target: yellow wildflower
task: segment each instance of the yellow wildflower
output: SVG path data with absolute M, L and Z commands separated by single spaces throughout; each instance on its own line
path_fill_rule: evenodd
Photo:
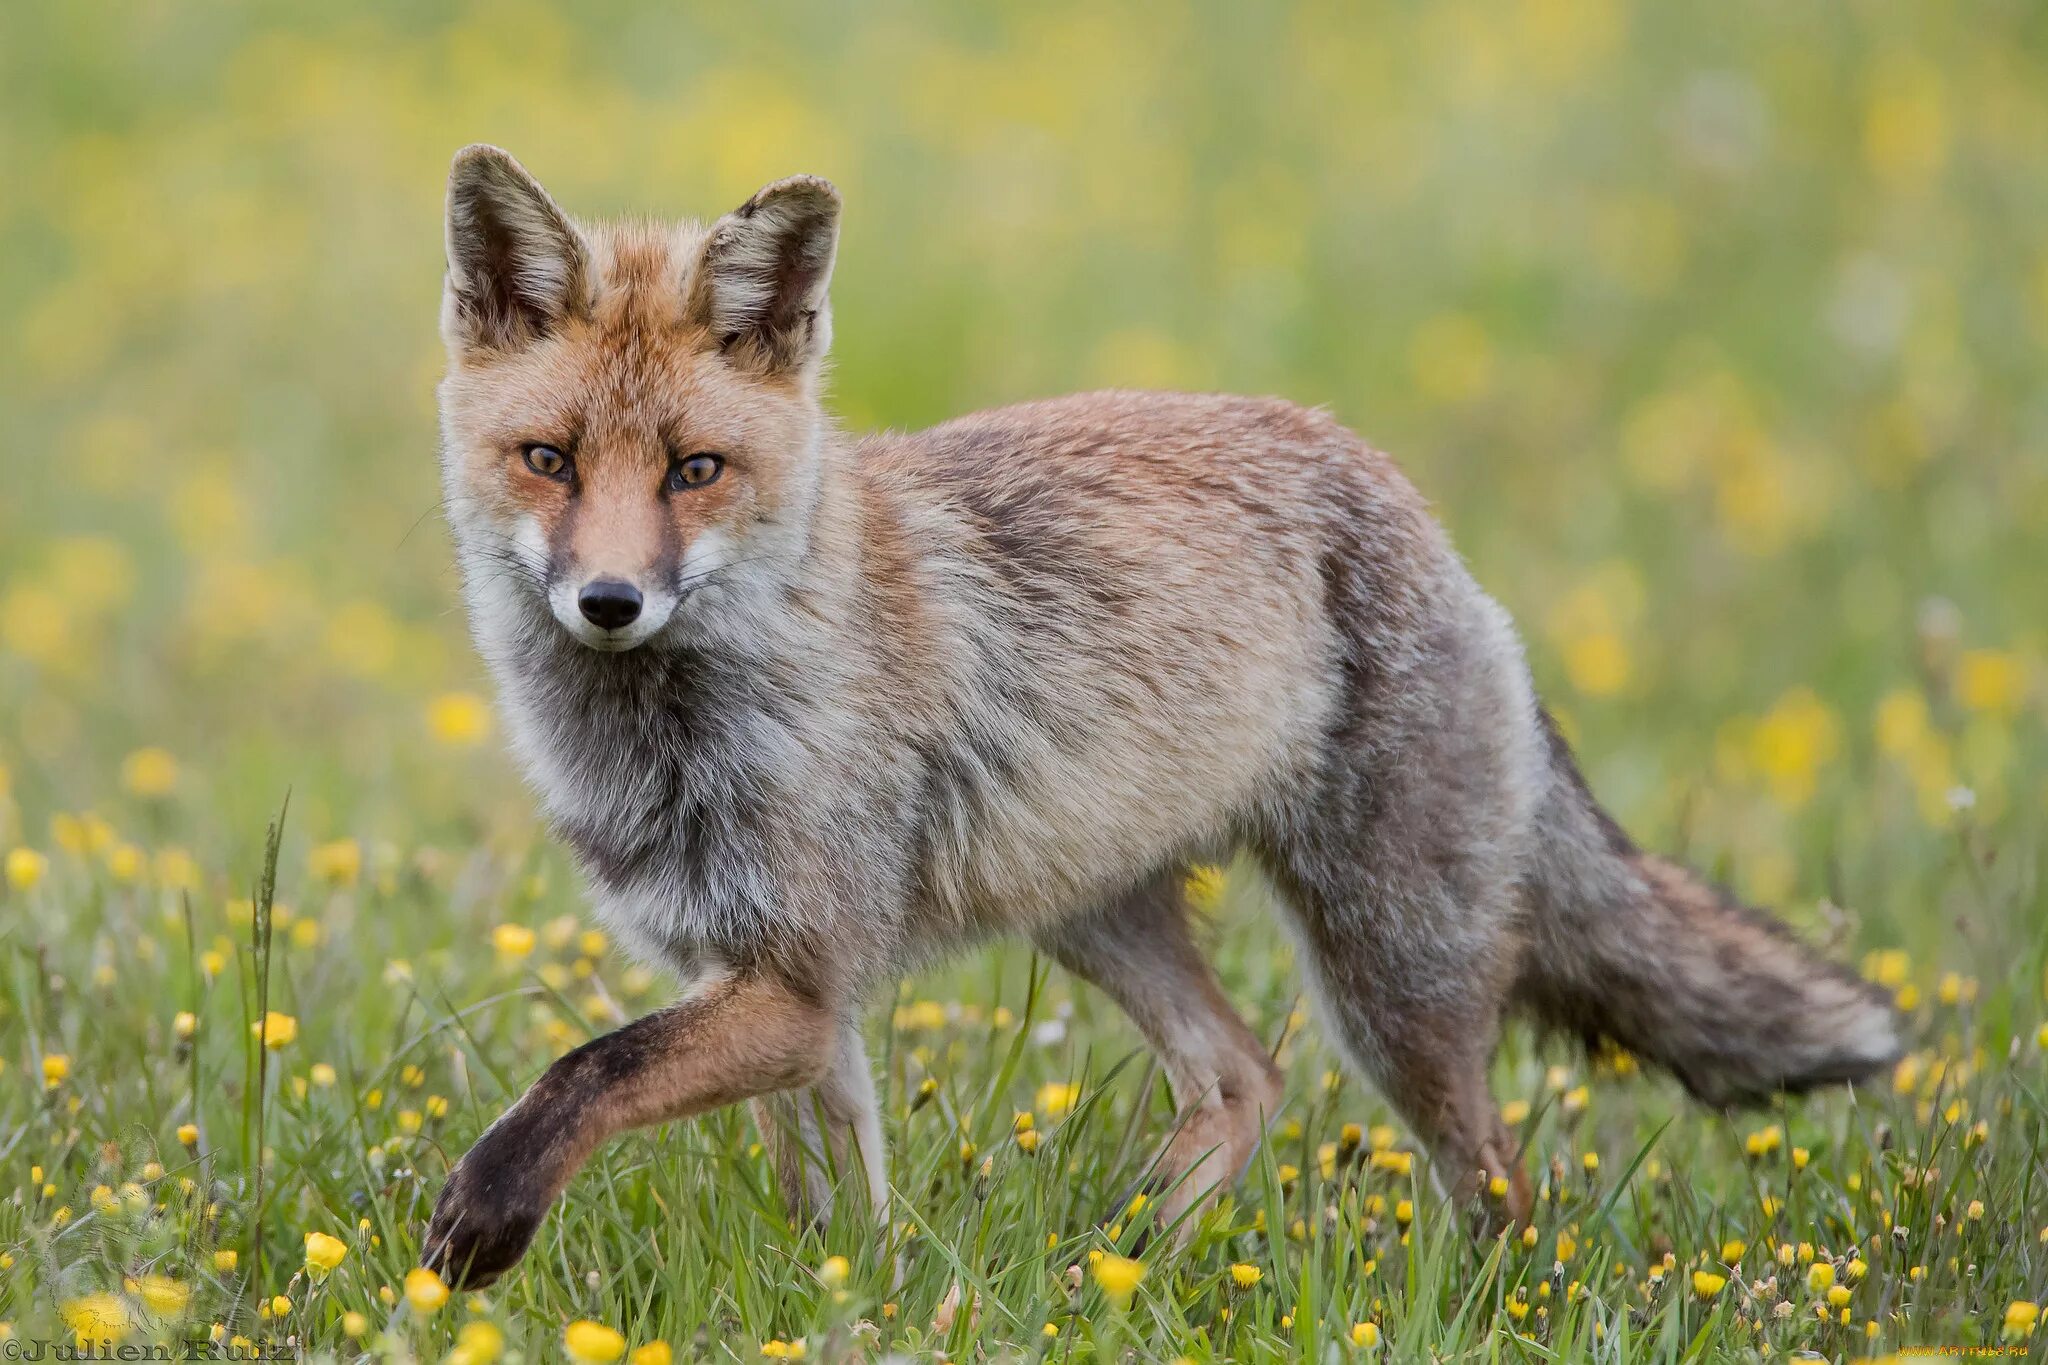
M 609 1365 L 623 1354 L 625 1347 L 624 1337 L 614 1329 L 587 1319 L 571 1323 L 564 1331 L 564 1346 L 569 1357 L 580 1365 Z
M 2004 1314 L 2003 1333 L 2008 1340 L 2017 1340 L 2031 1336 L 2037 1325 L 2040 1311 L 2038 1303 L 2025 1300 L 2015 1300 L 2009 1304 Z
M 1350 1340 L 1355 1347 L 1370 1349 L 1376 1347 L 1380 1341 L 1380 1333 L 1377 1324 L 1369 1321 L 1354 1323 L 1350 1333 Z
M 129 1334 L 132 1324 L 126 1302 L 117 1294 L 101 1292 L 87 1295 L 61 1303 L 59 1313 L 73 1333 L 78 1346 L 103 1347 L 119 1342 Z
M 189 1286 L 164 1275 L 143 1275 L 133 1282 L 132 1289 L 149 1311 L 159 1319 L 175 1319 L 183 1313 L 189 1301 L 191 1292 Z
M 69 1056 L 62 1054 L 48 1054 L 42 1060 L 42 1071 L 46 1089 L 54 1089 L 70 1076 L 71 1066 Z
M 347 1244 L 330 1235 L 316 1231 L 304 1233 L 304 1252 L 306 1269 L 315 1280 L 321 1279 L 338 1266 L 347 1255 L 348 1249 Z
M 417 1267 L 407 1273 L 404 1280 L 404 1296 L 414 1311 L 422 1316 L 432 1315 L 445 1305 L 449 1296 L 449 1288 L 433 1270 L 423 1267 Z
M 472 693 L 451 692 L 439 695 L 430 702 L 427 709 L 427 723 L 429 731 L 436 740 L 452 747 L 472 746 L 482 741 L 490 731 L 490 713 L 484 701 Z
M 1696 1270 L 1692 1276 L 1693 1289 L 1697 1297 L 1704 1301 L 1710 1301 L 1719 1295 L 1728 1283 L 1727 1276 L 1703 1270 Z
M 121 773 L 122 785 L 129 794 L 143 798 L 159 798 L 169 795 L 177 786 L 179 774 L 176 759 L 164 748 L 151 746 L 139 749 L 129 754 L 123 762 Z
M 1185 895 L 1190 905 L 1202 914 L 1212 914 L 1219 908 L 1226 886 L 1226 875 L 1223 869 L 1214 865 L 1202 864 L 1191 868 L 1185 882 Z
M 465 1323 L 457 1333 L 457 1344 L 449 1359 L 449 1365 L 489 1365 L 503 1353 L 504 1339 L 502 1331 L 491 1322 L 478 1320 Z
M 350 886 L 355 884 L 361 873 L 363 856 L 360 844 L 354 838 L 345 838 L 317 845 L 308 854 L 308 867 L 310 875 L 317 880 L 340 886 Z
M 1146 1272 L 1142 1262 L 1116 1255 L 1105 1255 L 1095 1262 L 1093 1269 L 1094 1278 L 1112 1302 L 1121 1307 L 1127 1305 Z
M 533 952 L 537 940 L 534 930 L 524 925 L 505 923 L 496 926 L 491 932 L 492 945 L 497 954 L 505 960 L 514 961 L 525 958 Z
M 628 1365 L 672 1365 L 673 1353 L 667 1342 L 658 1339 L 646 1343 L 632 1351 L 627 1357 Z
M 1082 1089 L 1078 1084 L 1049 1082 L 1038 1088 L 1035 1099 L 1035 1108 L 1055 1118 L 1070 1112 L 1076 1106 Z
M 19 847 L 9 851 L 5 861 L 5 873 L 8 884 L 16 890 L 25 891 L 31 890 L 42 881 L 48 870 L 48 860 L 46 856 L 32 849 Z
M 1232 1280 L 1238 1288 L 1247 1289 L 1257 1286 L 1263 1275 L 1261 1267 L 1248 1263 L 1237 1263 L 1230 1266 L 1229 1272 Z
M 273 1051 L 282 1049 L 295 1041 L 298 1033 L 298 1022 L 295 1017 L 275 1011 L 268 1011 L 262 1021 L 251 1022 L 251 1034 L 260 1040 L 265 1047 Z

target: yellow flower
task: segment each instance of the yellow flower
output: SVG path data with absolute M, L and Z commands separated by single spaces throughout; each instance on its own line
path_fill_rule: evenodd
M 1828 1261 L 1815 1261 L 1810 1267 L 1807 1278 L 1809 1291 L 1815 1293 L 1823 1293 L 1835 1284 L 1835 1267 Z
M 1226 874 L 1222 868 L 1207 863 L 1191 867 L 1184 883 L 1184 891 L 1189 904 L 1200 913 L 1213 914 L 1220 906 L 1226 883 Z
M 360 1338 L 369 1331 L 369 1319 L 359 1311 L 346 1312 L 341 1321 L 341 1327 L 344 1334 L 352 1338 Z
M 491 940 L 495 951 L 504 959 L 513 960 L 523 959 L 534 951 L 536 940 L 535 930 L 523 925 L 504 923 L 492 929 Z
M 1116 1255 L 1104 1255 L 1093 1266 L 1094 1278 L 1112 1302 L 1121 1307 L 1127 1305 L 1146 1272 L 1142 1262 Z
M 190 1298 L 190 1287 L 164 1275 L 144 1275 L 133 1283 L 133 1290 L 152 1314 L 161 1319 L 174 1319 L 182 1314 Z
M 68 1055 L 58 1054 L 48 1054 L 42 1060 L 42 1072 L 46 1089 L 54 1089 L 70 1076 L 71 1064 Z
M 850 1263 L 845 1256 L 835 1255 L 827 1258 L 820 1266 L 818 1277 L 821 1284 L 828 1288 L 837 1288 L 845 1283 L 850 1273 Z
M 179 775 L 177 762 L 169 752 L 159 747 L 145 747 L 129 754 L 123 762 L 121 776 L 122 785 L 129 794 L 143 798 L 159 798 L 169 795 L 177 786 Z
M 344 1242 L 328 1234 L 315 1231 L 304 1234 L 305 1267 L 315 1280 L 321 1279 L 338 1266 L 348 1253 L 348 1247 Z
M 1399 1177 L 1407 1177 L 1412 1173 L 1413 1153 L 1405 1151 L 1374 1151 L 1369 1158 L 1369 1163 L 1372 1168 L 1387 1171 Z
M 214 1267 L 217 1273 L 228 1274 L 236 1270 L 238 1263 L 238 1251 L 230 1249 L 216 1251 L 213 1258 Z
M 430 733 L 441 743 L 456 747 L 474 746 L 488 735 L 490 728 L 490 713 L 484 701 L 470 692 L 448 692 L 435 697 L 427 707 L 427 722 Z
M 1262 1278 L 1263 1273 L 1260 1267 L 1246 1263 L 1231 1264 L 1229 1273 L 1237 1287 L 1247 1289 L 1256 1286 Z
M 1531 1111 L 1531 1105 L 1527 1100 L 1518 1099 L 1509 1101 L 1501 1107 L 1501 1115 L 1503 1123 L 1510 1127 L 1517 1126 L 1526 1121 Z
M 1703 1301 L 1710 1301 L 1719 1295 L 1728 1283 L 1726 1276 L 1704 1270 L 1696 1270 L 1691 1277 L 1695 1294 Z
M 360 876 L 363 859 L 361 845 L 351 837 L 317 845 L 308 854 L 308 870 L 315 879 L 341 886 L 352 886 Z
M 417 1267 L 406 1274 L 403 1286 L 405 1299 L 415 1312 L 422 1316 L 432 1315 L 445 1305 L 449 1296 L 448 1287 L 433 1270 L 423 1267 Z
M 188 1122 L 179 1126 L 176 1132 L 177 1141 L 182 1145 L 189 1148 L 197 1146 L 201 1134 L 196 1124 Z
M 268 1011 L 262 1021 L 252 1022 L 250 1032 L 266 1047 L 273 1051 L 282 1049 L 295 1041 L 298 1033 L 298 1022 L 295 1017 L 275 1011 Z
M 2019 710 L 2025 700 L 2026 680 L 2024 670 L 2018 658 L 2009 652 L 1986 649 L 1973 649 L 1965 652 L 1958 661 L 1955 682 L 1956 699 L 1967 709 L 2009 715 Z
M 1747 1244 L 1742 1240 L 1731 1239 L 1723 1243 L 1720 1250 L 1722 1262 L 1732 1265 L 1740 1261 L 1747 1248 Z
M 2016 1340 L 2031 1336 L 2036 1327 L 2040 1311 L 2037 1303 L 2024 1300 L 2015 1300 L 2009 1304 L 2004 1314 L 2003 1329 L 2005 1337 L 2009 1340 Z
M 1353 1345 L 1360 1348 L 1375 1348 L 1380 1342 L 1380 1333 L 1377 1324 L 1369 1321 L 1355 1323 L 1351 1329 L 1350 1338 Z
M 463 1325 L 457 1334 L 457 1346 L 449 1358 L 455 1365 L 491 1365 L 503 1352 L 504 1338 L 500 1329 L 488 1321 L 472 1321 Z
M 5 875 L 9 886 L 20 891 L 30 891 L 44 879 L 48 869 L 48 858 L 33 849 L 18 847 L 9 851 L 5 860 Z
M 115 1344 L 127 1336 L 132 1325 L 127 1305 L 119 1295 L 101 1292 L 87 1295 L 62 1303 L 59 1312 L 80 1346 L 105 1346 Z
M 633 1350 L 627 1357 L 628 1365 L 672 1365 L 672 1352 L 670 1346 L 664 1340 L 653 1340 Z
M 580 1365 L 607 1365 L 621 1356 L 625 1349 L 624 1339 L 620 1333 L 611 1328 L 590 1320 L 579 1320 L 568 1325 L 564 1332 L 564 1346 L 569 1357 Z
M 1082 1089 L 1078 1084 L 1049 1082 L 1038 1088 L 1035 1099 L 1035 1109 L 1043 1111 L 1051 1117 L 1059 1117 L 1071 1111 L 1076 1106 Z

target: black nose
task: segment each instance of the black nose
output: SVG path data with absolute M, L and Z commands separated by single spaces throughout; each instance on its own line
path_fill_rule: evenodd
M 622 629 L 636 620 L 642 609 L 642 595 L 633 585 L 617 580 L 601 579 L 591 582 L 582 588 L 578 597 L 578 606 L 585 618 L 598 627 L 608 630 Z

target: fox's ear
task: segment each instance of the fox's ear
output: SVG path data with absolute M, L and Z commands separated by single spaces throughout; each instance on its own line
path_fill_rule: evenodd
M 544 189 L 509 154 L 495 147 L 479 144 L 459 151 L 451 168 L 446 221 L 447 276 L 443 313 L 443 333 L 452 351 L 514 349 L 547 334 L 584 304 L 589 270 L 589 251 L 582 237 Z
M 828 287 L 836 252 L 841 199 L 830 182 L 814 176 L 796 176 L 771 184 L 712 226 L 689 288 L 688 309 L 736 364 L 767 374 L 807 378 L 828 350 L 831 332 Z

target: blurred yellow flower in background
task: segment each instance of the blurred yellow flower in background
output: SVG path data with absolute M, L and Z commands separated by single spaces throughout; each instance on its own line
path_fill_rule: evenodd
M 308 854 L 308 870 L 315 879 L 339 886 L 353 886 L 361 874 L 363 857 L 361 845 L 355 839 L 345 838 L 317 845 Z
M 9 851 L 5 860 L 5 874 L 8 885 L 18 891 L 28 891 L 39 885 L 48 872 L 48 859 L 42 854 L 29 848 L 14 848 Z
M 179 770 L 176 759 L 164 748 L 151 746 L 132 751 L 123 762 L 121 776 L 122 786 L 131 795 L 143 798 L 160 798 L 170 795 L 178 786 Z
M 415 1313 L 429 1317 L 444 1306 L 449 1296 L 449 1288 L 433 1270 L 423 1267 L 417 1267 L 407 1272 L 403 1284 L 404 1297 Z
M 479 744 L 490 732 L 490 714 L 486 703 L 474 694 L 465 692 L 451 692 L 439 695 L 428 704 L 427 717 L 429 730 L 435 739 L 446 745 L 461 747 Z
M 129 1335 L 133 1325 L 127 1302 L 118 1294 L 101 1292 L 86 1295 L 66 1301 L 60 1305 L 61 1316 L 73 1334 L 77 1345 L 83 1347 L 103 1348 L 119 1343 Z

